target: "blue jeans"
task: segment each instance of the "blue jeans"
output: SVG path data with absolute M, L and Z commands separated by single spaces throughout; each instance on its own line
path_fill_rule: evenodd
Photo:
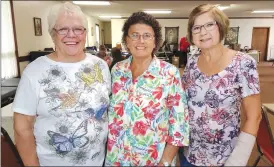
M 189 163 L 184 155 L 182 155 L 180 161 L 180 167 L 196 167 L 196 166 L 190 163 Z
M 186 158 L 183 153 L 183 149 L 182 146 L 179 150 L 180 165 L 180 167 L 194 167 L 196 166 L 188 162 Z
M 188 162 L 186 158 L 183 153 L 183 148 L 180 148 L 179 151 L 180 165 L 180 167 L 196 167 L 196 166 Z M 224 165 L 220 166 L 223 167 L 224 167 Z

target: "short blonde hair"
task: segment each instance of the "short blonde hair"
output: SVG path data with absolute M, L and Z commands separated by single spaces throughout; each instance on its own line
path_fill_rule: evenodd
M 226 14 L 217 8 L 216 6 L 208 4 L 202 4 L 204 5 L 200 5 L 194 8 L 190 14 L 188 24 L 188 31 L 187 38 L 189 42 L 193 45 L 194 45 L 192 38 L 192 28 L 194 24 L 196 18 L 201 15 L 205 13 L 210 12 L 213 18 L 216 22 L 218 26 L 220 35 L 220 41 L 222 41 L 227 34 L 228 33 L 229 25 L 229 20 Z
M 80 7 L 69 2 L 64 2 L 66 3 L 62 3 L 54 5 L 50 10 L 47 17 L 48 21 L 48 31 L 52 38 L 54 34 L 54 32 L 53 30 L 56 24 L 58 17 L 63 14 L 72 14 L 80 17 L 81 20 L 84 28 L 86 28 L 87 31 L 88 29 L 88 21 L 86 16 L 82 11 Z

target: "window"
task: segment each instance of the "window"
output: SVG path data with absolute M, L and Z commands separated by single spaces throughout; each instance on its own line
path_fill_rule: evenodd
M 100 40 L 100 31 L 99 26 L 97 23 L 95 28 L 96 42 L 96 47 L 99 48 Z
M 86 40 L 85 47 L 88 47 L 89 46 L 89 42 L 88 33 L 86 36 Z
M 17 62 L 15 52 L 15 48 L 14 37 L 12 19 L 10 1 L 1 1 L 1 31 L 2 29 L 1 36 L 1 78 L 7 79 L 8 78 L 16 77 L 18 75 L 17 66 Z

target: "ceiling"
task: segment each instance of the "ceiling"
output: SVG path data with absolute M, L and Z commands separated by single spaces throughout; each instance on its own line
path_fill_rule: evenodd
M 193 8 L 201 4 L 209 3 L 211 4 L 230 5 L 231 7 L 223 11 L 230 17 L 270 17 L 274 18 L 274 13 L 260 14 L 255 14 L 250 12 L 253 10 L 274 10 L 274 0 L 268 1 L 245 1 L 241 0 L 235 1 L 214 1 L 210 0 L 206 1 L 195 1 L 197 0 L 189 1 L 161 1 L 149 0 L 129 1 L 123 0 L 125 1 L 110 1 L 111 5 L 107 6 L 94 6 L 80 5 L 83 11 L 88 15 L 97 18 L 102 21 L 110 21 L 110 19 L 100 18 L 97 16 L 104 15 L 120 15 L 123 17 L 129 17 L 133 12 L 147 10 L 170 10 L 173 12 L 170 14 L 152 14 L 157 18 L 182 18 L 187 17 Z

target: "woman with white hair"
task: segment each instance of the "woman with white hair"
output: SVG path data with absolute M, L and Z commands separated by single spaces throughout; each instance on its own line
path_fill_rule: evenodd
M 107 135 L 107 121 L 106 110 L 109 104 L 110 84 L 110 77 L 108 65 L 100 58 L 83 52 L 86 40 L 87 28 L 87 20 L 84 14 L 79 7 L 70 3 L 63 3 L 53 6 L 49 13 L 48 18 L 49 32 L 52 38 L 56 48 L 55 52 L 37 59 L 28 65 L 24 71 L 19 85 L 17 91 L 13 106 L 15 138 L 17 148 L 25 166 L 94 166 L 103 165 L 105 154 L 105 146 Z

